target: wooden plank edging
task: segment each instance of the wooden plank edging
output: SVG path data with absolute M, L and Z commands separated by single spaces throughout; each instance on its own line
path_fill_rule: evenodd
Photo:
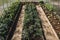
M 58 36 L 57 35 L 49 21 L 44 12 L 40 5 L 36 5 L 37 10 L 39 14 L 39 18 L 40 17 L 42 21 L 42 25 L 43 27 L 44 33 L 46 40 L 59 40 Z
M 16 29 L 13 36 L 11 40 L 21 40 L 22 36 L 22 32 L 23 26 L 24 14 L 25 4 L 22 8 L 22 9 L 19 19 L 17 24 Z

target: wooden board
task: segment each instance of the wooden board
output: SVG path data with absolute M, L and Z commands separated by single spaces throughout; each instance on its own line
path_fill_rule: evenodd
M 39 16 L 41 19 L 44 32 L 44 33 L 46 40 L 59 40 L 58 36 L 57 35 L 49 21 L 45 14 L 43 10 L 40 6 L 41 5 L 37 5 L 36 7 L 39 14 Z
M 39 2 L 41 0 L 20 0 L 20 2 Z
M 22 9 L 19 19 L 17 24 L 16 29 L 13 36 L 11 40 L 21 40 L 22 34 L 23 24 L 24 16 L 24 12 L 25 6 L 23 6 Z

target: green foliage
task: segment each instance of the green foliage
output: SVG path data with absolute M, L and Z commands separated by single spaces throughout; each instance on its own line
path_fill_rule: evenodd
M 49 11 L 56 11 L 56 6 L 55 8 L 52 4 L 48 3 L 48 0 L 47 2 L 41 1 L 39 2 L 42 8 Z
M 22 40 L 33 40 L 37 37 L 40 36 L 38 37 L 42 37 L 42 33 L 41 22 L 40 18 L 38 17 L 38 13 L 36 9 L 35 4 L 31 3 L 29 4 L 27 4 L 26 7 L 25 12 L 24 23 L 22 36 Z
M 44 1 L 43 0 L 38 3 L 43 4 L 44 4 Z
M 45 6 L 49 11 L 53 11 L 54 9 L 53 5 L 52 5 L 48 3 L 46 3 Z
M 8 33 L 10 27 L 14 19 L 15 13 L 19 4 L 20 3 L 16 2 L 12 4 L 9 8 L 4 10 L 4 14 L 1 16 L 0 17 L 0 35 L 1 37 L 5 38 Z M 2 39 L 1 38 L 1 40 L 2 40 Z M 4 40 L 5 40 L 6 39 L 4 39 Z

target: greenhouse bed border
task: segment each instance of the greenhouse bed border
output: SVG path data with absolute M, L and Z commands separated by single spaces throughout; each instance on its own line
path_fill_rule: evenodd
M 42 13 L 40 14 L 40 17 L 43 23 L 42 23 L 43 25 L 42 25 L 44 30 L 43 31 L 44 31 L 44 35 L 45 35 L 46 40 L 53 40 L 54 39 L 54 40 L 59 40 L 59 39 L 54 29 L 53 28 L 47 17 L 46 17 L 45 12 L 43 10 L 42 7 L 38 5 L 38 6 L 36 6 L 39 13 Z M 38 10 L 38 7 L 41 8 Z M 46 23 L 48 23 L 48 25 L 46 25 Z M 49 29 L 51 29 L 50 31 Z M 50 33 L 51 35 L 49 35 Z M 40 11 L 41 10 L 41 12 Z M 43 18 L 43 17 L 45 17 Z M 48 32 L 50 32 L 48 33 Z M 52 36 L 52 35 L 54 35 Z M 52 37 L 50 38 L 50 37 Z M 45 23 L 45 24 L 44 23 Z M 50 26 L 50 27 L 49 27 Z M 48 31 L 47 30 L 48 30 Z M 55 39 L 54 39 L 55 38 Z
M 6 38 L 6 40 L 11 40 L 12 37 L 16 28 L 17 22 L 19 18 L 20 15 L 18 15 L 22 12 L 21 11 L 23 4 L 21 2 L 18 7 L 18 10 L 14 13 L 17 13 L 15 17 L 14 16 L 14 21 L 13 22 L 10 29 Z

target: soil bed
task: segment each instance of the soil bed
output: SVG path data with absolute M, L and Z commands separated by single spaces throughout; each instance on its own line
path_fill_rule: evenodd
M 48 11 L 46 7 L 43 5 L 41 5 L 47 17 L 55 30 L 60 40 L 60 22 L 56 15 L 56 12 L 52 11 Z

